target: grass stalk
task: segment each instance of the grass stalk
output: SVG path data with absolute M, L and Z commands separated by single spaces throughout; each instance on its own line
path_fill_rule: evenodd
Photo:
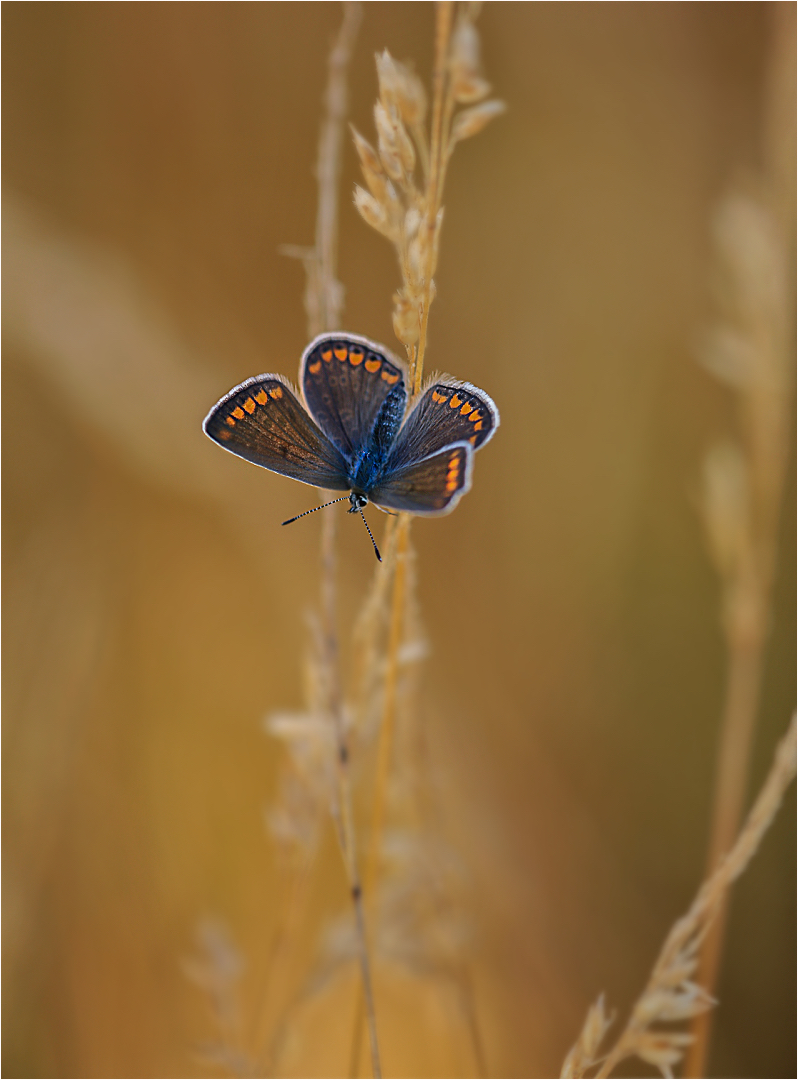
M 764 835 L 775 817 L 785 793 L 796 774 L 796 719 L 793 715 L 789 728 L 777 747 L 773 763 L 763 786 L 734 845 L 702 887 L 686 915 L 675 924 L 667 938 L 652 972 L 649 984 L 635 1009 L 625 1031 L 596 1074 L 597 1078 L 607 1077 L 622 1059 L 635 1053 L 651 1020 L 650 1009 L 646 1007 L 646 999 L 662 993 L 662 987 L 671 985 L 671 971 L 684 965 L 684 957 L 689 958 L 697 945 L 707 940 L 707 935 L 725 906 L 730 886 L 745 869 L 757 850 Z
M 344 2 L 342 24 L 329 56 L 323 115 L 319 139 L 316 172 L 318 195 L 315 243 L 312 249 L 288 248 L 285 253 L 301 257 L 306 269 L 305 307 L 308 319 L 308 336 L 312 338 L 323 332 L 340 329 L 344 291 L 337 277 L 338 221 L 339 189 L 344 126 L 348 109 L 347 73 L 354 43 L 362 17 L 362 5 L 358 2 Z M 361 882 L 358 864 L 348 741 L 344 714 L 337 621 L 336 570 L 336 518 L 332 513 L 321 517 L 320 646 L 318 659 L 326 714 L 331 718 L 335 738 L 336 788 L 333 816 L 354 912 L 362 985 L 362 995 L 368 1027 L 374 1078 L 382 1076 L 371 969 Z M 286 931 L 296 924 L 294 920 L 287 924 Z M 328 501 L 322 491 L 320 500 Z
M 692 1042 L 692 1034 L 660 1025 L 688 1020 L 711 1009 L 715 1003 L 703 987 L 694 980 L 700 950 L 725 905 L 730 887 L 747 867 L 779 810 L 785 793 L 796 776 L 796 717 L 794 713 L 787 731 L 777 746 L 769 773 L 734 844 L 702 886 L 687 913 L 674 924 L 664 943 L 644 990 L 634 1006 L 626 1026 L 608 1054 L 600 1055 L 600 1046 L 611 1021 L 605 1010 L 603 996 L 590 1008 L 581 1033 L 564 1064 L 560 1077 L 579 1079 L 598 1066 L 596 1079 L 609 1077 L 620 1062 L 636 1056 L 669 1077 Z
M 396 523 L 396 541 L 392 565 L 393 582 L 383 698 L 371 816 L 369 848 L 365 876 L 367 895 L 373 912 L 379 876 L 379 864 L 388 794 L 395 730 L 399 653 L 403 635 L 406 604 L 406 571 L 411 515 L 402 512 Z M 419 315 L 418 344 L 408 344 L 410 407 L 421 388 L 426 347 L 429 310 L 432 298 L 432 280 L 437 252 L 437 221 L 445 169 L 443 127 L 446 109 L 452 107 L 447 101 L 447 66 L 454 8 L 452 0 L 442 0 L 436 4 L 435 59 L 433 74 L 433 103 L 424 228 L 427 232 L 425 271 Z M 350 1054 L 350 1076 L 357 1076 L 362 1035 L 364 997 L 360 997 L 356 1006 Z M 400 246 L 400 260 L 406 277 L 406 248 Z
M 436 4 L 435 55 L 433 78 L 433 104 L 430 141 L 429 170 L 427 181 L 426 214 L 425 228 L 428 232 L 423 297 L 419 320 L 420 333 L 410 370 L 411 400 L 420 393 L 426 351 L 429 314 L 432 299 L 433 277 L 437 260 L 438 238 L 438 215 L 440 210 L 447 161 L 445 135 L 451 119 L 454 102 L 448 70 L 449 53 L 455 4 L 450 0 L 441 0 Z
M 505 107 L 498 101 L 485 101 L 491 87 L 481 76 L 478 33 L 474 24 L 480 5 L 464 3 L 457 8 L 452 0 L 442 0 L 435 5 L 435 31 L 431 121 L 428 140 L 425 125 L 427 98 L 421 82 L 408 66 L 396 62 L 386 50 L 377 57 L 379 97 L 374 111 L 378 140 L 376 151 L 359 133 L 353 132 L 367 188 L 355 188 L 355 205 L 366 222 L 394 244 L 402 276 L 402 287 L 394 296 L 394 331 L 407 350 L 410 409 L 421 391 L 428 339 L 429 312 L 435 293 L 434 275 L 437 267 L 442 219 L 442 200 L 446 169 L 456 142 L 475 134 Z M 380 871 L 380 857 L 395 737 L 400 649 L 407 631 L 405 622 L 411 596 L 407 568 L 410 546 L 410 515 L 402 513 L 388 528 L 392 552 L 371 594 L 374 599 L 391 584 L 377 763 L 373 794 L 369 848 L 365 876 L 368 904 L 373 912 Z M 362 1007 L 356 1008 L 349 1072 L 357 1076 L 362 1033 Z M 376 629 L 375 605 L 369 600 L 365 610 L 372 613 L 369 624 Z M 456 105 L 472 105 L 455 116 Z M 420 164 L 421 182 L 417 182 L 416 164 Z
M 336 567 L 336 518 L 332 513 L 323 517 L 321 543 L 321 621 L 323 654 L 328 710 L 334 724 L 336 751 L 338 837 L 354 911 L 362 982 L 362 992 L 369 1035 L 373 1077 L 382 1077 L 372 976 L 362 890 L 358 864 L 350 768 L 350 758 L 343 707 L 337 628 Z M 339 328 L 344 290 L 336 278 L 340 165 L 347 106 L 346 74 L 353 44 L 362 16 L 361 3 L 344 3 L 343 24 L 329 57 L 329 76 L 325 99 L 326 112 L 320 135 L 317 174 L 319 193 L 314 264 L 316 298 L 308 307 L 309 321 L 316 315 L 319 329 L 309 325 L 310 335 Z
M 378 879 L 379 854 L 387 795 L 395 724 L 399 649 L 401 645 L 406 604 L 406 561 L 409 544 L 411 515 L 403 513 L 398 516 L 392 569 L 393 583 L 383 702 L 371 820 L 369 854 L 366 876 L 372 895 Z M 441 140 L 440 131 L 444 109 L 446 63 L 454 4 L 447 1 L 436 5 L 436 52 L 433 79 L 434 93 L 430 164 L 428 183 L 428 205 L 439 196 L 441 177 Z M 417 393 L 421 383 L 426 345 L 426 331 L 430 302 L 431 275 L 428 275 L 420 313 L 421 334 L 414 355 L 414 366 L 410 376 L 413 396 Z M 433 229 L 438 206 L 426 216 Z M 433 244 L 428 244 L 428 269 L 432 266 Z
M 794 233 L 795 58 L 794 54 L 795 12 L 791 5 L 774 5 L 771 29 L 771 57 L 767 79 L 764 158 L 765 172 L 761 185 L 760 210 L 764 220 L 770 276 L 764 305 L 750 302 L 761 294 L 762 268 L 742 236 L 735 245 L 738 259 L 737 318 L 751 344 L 755 362 L 746 385 L 737 388 L 745 439 L 743 459 L 749 489 L 748 514 L 742 530 L 748 539 L 742 556 L 725 576 L 728 672 L 706 867 L 710 873 L 731 846 L 742 816 L 772 613 L 772 595 L 776 569 L 778 532 L 786 467 L 791 394 L 789 373 L 793 343 L 789 319 L 789 262 Z M 703 942 L 697 975 L 698 982 L 712 995 L 720 972 L 727 912 L 727 900 L 722 901 L 714 924 Z M 692 1021 L 693 1042 L 685 1058 L 685 1077 L 705 1076 L 714 1017 L 708 1011 Z

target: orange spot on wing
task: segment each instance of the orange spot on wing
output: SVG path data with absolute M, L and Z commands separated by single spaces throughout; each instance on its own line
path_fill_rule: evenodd
M 466 402 L 461 409 L 459 413 L 463 416 L 465 416 L 472 411 L 473 407 L 470 403 Z
M 308 369 L 311 374 L 316 374 L 320 371 L 321 367 L 321 360 L 319 360 L 314 363 L 308 365 Z
M 231 438 L 231 432 L 224 429 L 220 430 L 218 437 L 225 442 Z
M 478 436 L 474 435 L 470 437 L 468 441 L 469 441 L 471 445 L 475 445 Z
M 243 407 L 246 412 L 251 415 L 255 410 L 257 406 L 253 398 L 249 397 L 243 404 Z
M 269 391 L 269 396 L 273 399 L 280 399 L 283 395 L 283 391 L 281 387 L 277 386 Z
M 370 373 L 374 373 L 380 369 L 381 365 L 381 360 L 374 358 L 365 361 L 365 366 L 366 370 Z
M 438 392 L 439 391 L 433 391 L 432 397 L 434 401 L 440 403 L 445 403 L 448 399 L 446 395 Z
M 353 351 L 350 351 L 349 358 L 351 366 L 356 366 L 363 362 L 364 358 L 364 353 L 359 351 Z
M 345 347 L 335 348 L 334 350 L 334 354 L 338 360 L 342 362 L 346 361 L 348 354 L 348 349 L 344 346 Z
M 395 384 L 399 378 L 399 374 L 392 374 L 387 370 L 383 370 L 381 377 L 385 381 L 391 385 Z
M 238 406 L 232 410 L 232 416 L 239 420 L 243 419 L 245 415 L 244 410 Z
M 326 362 L 331 361 L 332 357 L 332 350 L 328 349 L 321 353 L 322 359 Z
M 482 419 L 482 415 L 479 410 L 475 410 L 469 417 L 469 420 L 472 422 L 480 421 Z
M 232 416 L 228 416 L 227 418 L 226 416 L 226 422 L 230 427 L 234 427 L 236 422 L 234 418 Z
M 480 419 L 480 421 L 476 423 L 474 427 L 474 431 L 480 431 L 483 427 L 483 423 Z
M 449 403 L 451 408 L 459 408 L 462 403 L 462 399 L 455 394 L 452 397 Z
M 268 401 L 268 395 L 262 388 L 255 396 L 255 400 L 261 405 L 265 405 Z

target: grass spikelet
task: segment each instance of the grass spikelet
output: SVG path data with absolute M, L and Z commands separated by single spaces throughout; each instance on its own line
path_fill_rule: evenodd
M 614 1019 L 606 1014 L 603 993 L 589 1009 L 582 1030 L 566 1058 L 560 1074 L 561 1078 L 583 1077 L 598 1062 L 600 1048 L 606 1034 Z
M 659 1069 L 664 1077 L 672 1077 L 672 1071 L 694 1039 L 690 1033 L 652 1027 L 656 1025 L 689 1020 L 707 1013 L 715 1003 L 704 986 L 694 979 L 699 966 L 699 951 L 724 907 L 730 886 L 746 868 L 771 824 L 796 773 L 796 719 L 794 715 L 786 733 L 778 745 L 770 771 L 734 845 L 711 876 L 704 882 L 688 912 L 674 924 L 663 946 L 644 991 L 634 1006 L 628 1023 L 613 1047 L 601 1060 L 600 1045 L 609 1025 L 601 998 L 589 1011 L 583 1028 L 563 1067 L 562 1077 L 584 1077 L 598 1065 L 595 1077 L 608 1077 L 621 1061 L 635 1056 Z
M 479 77 L 479 37 L 475 22 L 480 5 L 443 2 L 436 6 L 435 52 L 430 127 L 426 128 L 427 96 L 417 75 L 385 51 L 376 56 L 379 96 L 374 108 L 377 151 L 353 128 L 353 137 L 368 191 L 356 185 L 354 205 L 368 225 L 394 243 L 403 283 L 393 296 L 393 328 L 406 350 L 410 372 L 410 405 L 420 391 L 426 351 L 429 311 L 437 290 L 433 278 L 438 262 L 443 214 L 442 198 L 447 167 L 456 143 L 481 129 L 504 108 L 499 102 L 487 103 L 479 117 L 455 112 L 457 104 L 484 98 L 490 87 Z M 395 743 L 401 662 L 420 635 L 409 632 L 408 612 L 414 609 L 411 581 L 410 516 L 402 513 L 386 529 L 386 557 L 375 578 L 372 593 L 366 602 L 361 641 L 377 640 L 378 625 L 387 638 L 381 699 L 381 715 L 365 885 L 371 904 L 377 891 L 382 844 Z M 353 1030 L 351 1075 L 357 1075 L 363 1011 L 360 1005 Z M 371 694 L 364 683 L 375 669 L 376 655 L 372 652 L 369 663 L 361 665 L 361 714 Z M 390 591 L 390 615 L 385 618 L 383 604 Z
M 239 984 L 244 967 L 244 961 L 235 946 L 225 924 L 216 919 L 204 918 L 197 926 L 197 953 L 183 962 L 184 974 L 207 994 L 218 1035 L 217 1040 L 199 1048 L 201 1058 L 210 1064 L 220 1065 L 234 1076 L 253 1076 L 251 1063 L 243 1048 L 243 1026 L 239 1000 Z
M 356 186 L 354 204 L 366 223 L 395 244 L 403 283 L 394 297 L 394 331 L 406 349 L 411 370 L 411 394 L 416 395 L 421 385 L 429 310 L 434 294 L 433 276 L 437 267 L 442 220 L 442 197 L 447 166 L 456 143 L 477 133 L 505 109 L 501 101 L 482 102 L 491 87 L 480 75 L 479 36 L 475 23 L 479 6 L 461 3 L 455 19 L 454 4 L 440 3 L 436 15 L 436 56 L 433 80 L 433 105 L 430 131 L 426 129 L 427 96 L 417 75 L 384 50 L 376 59 L 380 94 L 373 111 L 379 147 L 377 151 L 353 128 L 353 136 L 368 190 Z M 469 109 L 455 112 L 456 105 L 483 102 Z
M 732 190 L 719 205 L 713 224 L 719 274 L 718 300 L 722 316 L 707 338 L 701 358 L 705 366 L 736 396 L 740 419 L 740 434 L 734 439 L 710 449 L 704 464 L 703 517 L 712 557 L 722 586 L 722 622 L 728 657 L 727 677 L 706 871 L 710 873 L 728 850 L 741 821 L 771 620 L 772 598 L 792 413 L 794 352 L 790 282 L 795 206 L 785 207 L 784 194 L 794 188 L 794 163 L 786 160 L 783 149 L 794 141 L 794 58 L 785 52 L 782 42 L 795 34 L 786 11 L 773 9 L 771 32 L 773 37 L 766 122 L 765 171 L 747 190 Z M 725 924 L 725 902 L 721 903 L 715 924 L 700 948 L 697 979 L 711 994 L 719 973 Z M 708 1011 L 692 1024 L 694 1040 L 686 1061 L 686 1076 L 704 1076 L 709 1048 L 711 1015 Z

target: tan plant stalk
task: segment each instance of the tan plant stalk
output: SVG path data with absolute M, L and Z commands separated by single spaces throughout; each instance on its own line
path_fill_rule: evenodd
M 442 200 L 446 171 L 455 143 L 476 133 L 505 108 L 501 102 L 485 102 L 491 86 L 482 78 L 479 59 L 479 38 L 475 25 L 479 4 L 445 2 L 436 3 L 431 125 L 428 138 L 425 131 L 426 95 L 419 77 L 385 51 L 377 57 L 379 97 L 374 109 L 378 143 L 376 151 L 358 132 L 352 131 L 368 190 L 356 186 L 355 204 L 365 221 L 395 244 L 403 285 L 394 297 L 394 331 L 406 350 L 409 367 L 410 407 L 421 389 L 428 336 L 429 311 L 435 295 L 434 274 L 437 266 L 443 213 Z M 370 904 L 376 892 L 394 738 L 399 652 L 404 636 L 404 617 L 408 602 L 406 565 L 410 552 L 410 514 L 400 514 L 386 530 L 393 557 L 377 574 L 374 590 L 385 589 L 386 573 L 393 579 L 382 710 L 365 880 Z M 352 1070 L 356 1072 L 361 1037 L 362 1011 L 358 1006 L 353 1033 Z M 454 116 L 456 105 L 471 105 Z M 420 162 L 420 184 L 415 177 Z
M 370 193 L 356 187 L 355 203 L 366 221 L 394 242 L 404 282 L 394 299 L 394 330 L 407 351 L 410 368 L 410 405 L 420 390 L 426 353 L 429 311 L 436 292 L 433 275 L 437 266 L 443 210 L 441 203 L 447 165 L 457 141 L 473 135 L 505 107 L 498 101 L 482 101 L 491 89 L 480 73 L 478 33 L 474 24 L 479 5 L 460 3 L 455 24 L 455 3 L 443 2 L 436 4 L 435 52 L 431 130 L 427 146 L 423 125 L 426 102 L 423 88 L 415 75 L 385 52 L 377 58 L 381 94 L 374 112 L 379 136 L 378 153 L 355 131 L 355 143 Z M 384 695 L 367 876 L 368 882 L 376 882 L 379 852 L 394 725 L 398 652 L 402 639 L 402 620 L 406 604 L 404 564 L 409 552 L 410 516 L 402 513 L 394 524 L 396 543 L 392 572 L 394 577 Z M 425 185 L 420 190 L 414 178 L 416 156 L 405 125 L 409 127 L 423 165 Z M 482 102 L 463 110 L 452 119 L 456 104 Z
M 348 110 L 347 70 L 362 15 L 362 5 L 358 2 L 345 2 L 343 22 L 328 61 L 328 81 L 324 99 L 325 109 L 320 133 L 317 165 L 318 199 L 315 246 L 311 249 L 284 248 L 285 253 L 303 258 L 307 277 L 305 297 L 309 338 L 339 328 L 343 301 L 343 287 L 336 277 L 338 230 L 338 197 L 344 124 Z M 340 673 L 336 598 L 335 515 L 327 514 L 322 519 L 319 647 L 317 651 L 323 712 L 332 719 L 335 744 L 335 766 L 337 794 L 333 807 L 336 830 L 354 910 L 366 1017 L 368 1024 L 373 1076 L 382 1077 L 363 897 L 357 853 L 349 753 Z M 285 931 L 281 927 L 279 940 L 286 939 Z M 288 925 L 295 926 L 297 921 L 292 918 Z
M 685 1032 L 653 1026 L 688 1020 L 711 1009 L 715 1001 L 696 979 L 701 946 L 725 905 L 730 887 L 746 868 L 775 817 L 786 791 L 796 774 L 796 718 L 794 714 L 789 728 L 777 747 L 770 771 L 735 843 L 711 876 L 704 882 L 688 912 L 674 924 L 663 946 L 644 991 L 633 1008 L 628 1024 L 608 1054 L 601 1056 L 600 1047 L 611 1020 L 606 1014 L 602 997 L 590 1008 L 583 1028 L 563 1067 L 561 1078 L 583 1078 L 589 1070 L 600 1064 L 596 1078 L 608 1077 L 621 1061 L 636 1056 L 659 1069 L 665 1077 L 670 1077 L 693 1036 Z
M 777 561 L 777 541 L 787 459 L 792 398 L 792 351 L 790 267 L 794 234 L 795 12 L 793 5 L 774 5 L 765 160 L 766 174 L 753 193 L 734 193 L 721 204 L 715 225 L 722 271 L 725 275 L 725 320 L 710 337 L 704 358 L 707 367 L 733 390 L 739 403 L 743 440 L 714 447 L 705 461 L 704 516 L 712 554 L 723 585 L 724 627 L 728 659 L 727 680 L 706 871 L 711 872 L 731 845 L 743 811 L 766 650 L 772 617 L 772 593 Z M 721 963 L 726 916 L 725 903 L 701 948 L 697 980 L 712 994 Z M 692 1026 L 693 1042 L 685 1061 L 685 1077 L 705 1075 L 713 1016 L 707 1013 L 696 1018 Z

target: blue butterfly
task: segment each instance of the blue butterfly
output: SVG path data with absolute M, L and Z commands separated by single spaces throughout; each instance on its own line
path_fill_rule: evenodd
M 271 373 L 253 377 L 235 387 L 214 406 L 202 424 L 206 434 L 225 449 L 257 465 L 316 487 L 350 492 L 334 502 L 350 499 L 349 513 L 361 513 L 369 501 L 386 510 L 433 516 L 450 512 L 471 485 L 474 452 L 491 438 L 499 424 L 499 412 L 488 394 L 472 385 L 445 377 L 428 384 L 406 417 L 406 367 L 383 347 L 360 336 L 338 333 L 319 335 L 302 354 L 299 378 L 304 408 L 285 377 Z

